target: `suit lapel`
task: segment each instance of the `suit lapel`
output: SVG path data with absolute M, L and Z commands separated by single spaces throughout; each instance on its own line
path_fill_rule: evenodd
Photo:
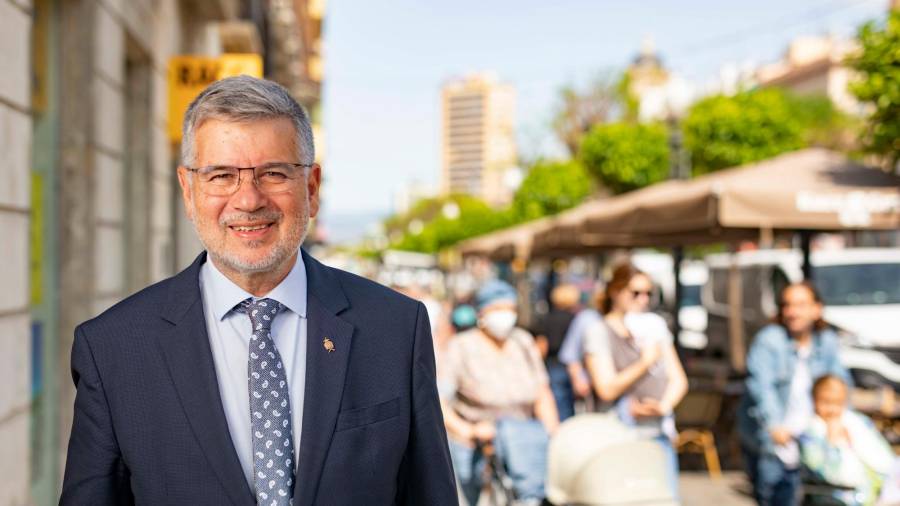
M 350 351 L 353 326 L 336 315 L 349 305 L 337 279 L 321 264 L 303 252 L 308 284 L 307 311 L 307 356 L 303 419 L 295 496 L 295 505 L 314 505 L 318 486 L 332 438 L 341 401 Z
M 234 505 L 254 504 L 254 498 L 246 480 L 231 439 L 220 395 L 212 354 L 209 343 L 199 285 L 199 269 L 205 259 L 205 254 L 201 254 L 190 267 L 174 278 L 170 292 L 168 306 L 163 309 L 163 318 L 173 324 L 171 331 L 160 336 L 159 343 L 168 366 L 170 374 L 194 435 L 198 441 L 211 467 Z

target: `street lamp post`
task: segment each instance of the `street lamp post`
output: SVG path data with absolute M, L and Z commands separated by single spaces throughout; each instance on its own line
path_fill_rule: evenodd
M 690 155 L 684 147 L 683 137 L 678 116 L 670 110 L 667 119 L 669 130 L 670 162 L 670 179 L 684 180 L 690 178 Z M 684 258 L 684 248 L 680 244 L 672 248 L 674 287 L 673 321 L 673 331 L 676 348 L 681 355 L 682 349 L 680 340 L 681 324 L 680 317 L 683 295 L 683 288 L 681 282 L 681 264 Z

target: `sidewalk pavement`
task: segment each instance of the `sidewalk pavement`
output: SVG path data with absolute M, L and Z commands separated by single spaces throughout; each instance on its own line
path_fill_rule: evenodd
M 680 475 L 680 482 L 682 501 L 682 506 L 706 506 L 710 505 L 723 506 L 751 506 L 755 504 L 750 495 L 750 486 L 743 472 L 735 471 L 725 472 L 719 480 L 712 480 L 706 472 L 694 471 L 682 471 Z

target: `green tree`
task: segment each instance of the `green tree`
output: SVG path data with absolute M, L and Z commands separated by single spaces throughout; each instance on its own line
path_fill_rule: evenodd
M 640 102 L 638 98 L 632 90 L 632 77 L 631 72 L 626 72 L 622 74 L 617 84 L 617 90 L 622 106 L 622 121 L 631 123 L 638 122 L 640 109 Z
M 597 179 L 599 183 L 616 193 L 621 193 L 645 186 L 665 179 L 669 171 L 669 149 L 666 128 L 658 124 L 641 124 L 617 123 L 595 126 L 582 141 L 579 157 L 583 164 Z
M 388 236 L 397 237 L 392 242 L 392 248 L 429 253 L 434 253 L 465 239 L 501 228 L 512 224 L 512 217 L 509 212 L 495 210 L 479 199 L 464 195 L 453 195 L 452 197 L 424 199 L 413 206 L 407 214 L 390 218 L 385 223 L 386 229 L 395 231 Z
M 383 221 L 385 232 L 392 242 L 398 241 L 403 236 L 414 221 L 421 223 L 428 222 L 441 212 L 442 206 L 449 200 L 453 200 L 453 196 L 449 199 L 433 198 L 426 198 L 416 201 L 406 213 L 395 214 L 390 216 Z
M 569 84 L 559 90 L 557 104 L 552 126 L 558 137 L 573 156 L 577 153 L 582 139 L 595 125 L 614 121 L 624 115 L 628 116 L 636 107 L 636 101 L 629 93 L 628 79 L 627 75 L 619 77 L 609 71 L 598 74 L 583 90 Z
M 858 35 L 861 50 L 858 55 L 850 60 L 851 65 L 858 73 L 859 79 L 850 85 L 851 90 L 859 100 L 869 103 L 873 110 L 863 134 L 863 140 L 866 151 L 883 156 L 889 168 L 895 168 L 900 160 L 900 11 L 894 9 L 883 24 L 872 22 L 867 23 L 860 28 Z
M 526 221 L 557 213 L 578 204 L 592 192 L 593 184 L 591 176 L 579 162 L 571 160 L 567 161 L 539 161 L 532 166 L 514 196 L 512 204 L 512 212 L 516 221 Z
M 803 147 L 806 143 L 803 120 L 795 114 L 795 103 L 781 90 L 772 88 L 739 93 L 733 96 L 715 95 L 702 100 L 692 106 L 682 124 L 685 135 L 685 145 L 690 150 L 693 169 L 695 175 L 769 158 L 778 154 Z
M 823 95 L 798 96 L 788 94 L 787 96 L 792 113 L 802 126 L 803 130 L 803 143 L 808 146 L 816 146 L 845 151 L 852 149 L 854 124 L 852 119 L 838 110 L 827 96 Z

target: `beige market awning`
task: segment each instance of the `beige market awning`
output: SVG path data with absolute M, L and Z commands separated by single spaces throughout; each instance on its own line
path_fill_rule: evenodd
M 842 154 L 823 149 L 813 148 L 785 154 L 772 159 L 684 181 L 669 181 L 609 199 L 588 203 L 558 216 L 552 225 L 537 233 L 532 242 L 532 253 L 548 255 L 606 246 L 659 246 L 727 241 L 756 237 L 759 230 L 888 230 L 900 227 L 900 178 L 850 160 Z
M 537 220 L 474 237 L 458 244 L 456 248 L 463 256 L 477 255 L 487 257 L 496 260 L 507 261 L 517 258 L 527 259 L 531 253 L 532 240 L 536 233 L 548 225 L 550 220 L 546 218 Z

